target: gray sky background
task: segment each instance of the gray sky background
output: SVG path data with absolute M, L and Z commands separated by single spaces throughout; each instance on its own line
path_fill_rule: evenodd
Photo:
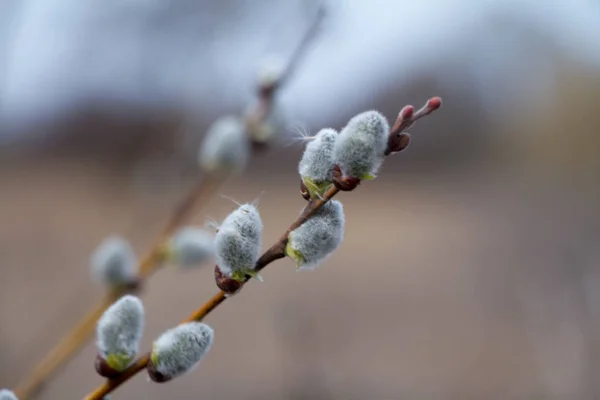
M 287 55 L 294 47 L 315 8 L 315 1 L 236 1 L 214 2 L 183 0 L 4 0 L 0 7 L 1 93 L 0 122 L 9 127 L 40 123 L 72 111 L 80 104 L 91 101 L 110 104 L 119 110 L 124 104 L 143 109 L 168 106 L 189 108 L 194 113 L 213 115 L 233 107 L 241 108 L 251 98 L 254 74 L 261 60 L 272 54 Z M 408 1 L 374 0 L 366 1 L 330 0 L 329 17 L 316 44 L 280 100 L 284 108 L 293 110 L 293 120 L 325 125 L 333 113 L 367 106 L 371 100 L 391 85 L 402 86 L 424 69 L 435 69 L 442 80 L 474 90 L 490 105 L 542 88 L 552 76 L 552 63 L 536 52 L 527 38 L 538 37 L 568 55 L 600 68 L 600 4 L 592 0 L 550 1 L 526 0 L 430 0 Z M 5 129 L 2 138 L 10 138 Z

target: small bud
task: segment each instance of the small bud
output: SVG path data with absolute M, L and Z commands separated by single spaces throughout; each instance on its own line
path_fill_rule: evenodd
M 223 276 L 242 282 L 246 280 L 246 276 L 259 277 L 254 270 L 255 264 L 258 259 L 261 246 L 261 237 L 263 226 L 258 210 L 254 205 L 248 204 L 244 204 L 228 215 L 219 228 L 215 238 L 217 264 Z
M 333 151 L 336 140 L 339 135 L 337 131 L 327 128 L 320 131 L 307 145 L 299 165 L 298 169 L 304 184 L 309 194 L 312 198 L 320 198 L 332 186 L 334 161 L 333 163 Z
M 207 262 L 213 258 L 215 253 L 214 236 L 204 229 L 191 227 L 185 227 L 177 232 L 171 239 L 168 244 L 166 250 L 168 258 L 174 261 L 179 265 L 183 267 L 190 267 Z
M 307 187 L 306 186 L 303 179 L 301 177 L 300 182 L 300 192 L 302 197 L 307 201 L 309 201 L 311 198 L 310 194 Z
M 95 359 L 94 363 L 94 367 L 97 373 L 101 376 L 109 379 L 113 379 L 120 375 L 121 371 L 116 370 L 108 364 L 107 360 L 103 358 L 99 353 Z
M 100 244 L 91 256 L 91 268 L 93 277 L 97 280 L 99 280 L 110 286 L 130 285 L 136 282 L 138 270 L 138 262 L 134 252 L 128 241 L 120 237 L 114 236 L 106 239 Z
M 225 174 L 242 171 L 247 163 L 250 153 L 249 141 L 246 135 L 243 124 L 238 118 L 231 116 L 227 116 L 219 119 L 210 127 L 203 141 L 199 154 L 199 162 L 204 171 L 208 173 Z
M 334 162 L 339 165 L 344 177 L 348 177 L 357 178 L 362 180 L 374 178 L 383 161 L 383 157 L 387 146 L 389 131 L 389 126 L 385 117 L 377 111 L 368 111 L 357 115 L 351 119 L 341 132 L 336 142 L 334 149 Z
M 326 203 L 308 220 L 290 233 L 288 237 L 288 242 L 286 246 L 286 255 L 291 258 L 296 262 L 298 269 L 313 269 L 336 249 L 342 243 L 345 220 L 342 203 L 333 199 Z
M 341 191 L 351 191 L 355 189 L 360 183 L 360 179 L 352 177 L 345 176 L 344 177 L 339 167 L 336 163 L 333 170 L 333 181 L 336 188 Z
M 154 342 L 149 364 L 147 368 L 150 378 L 156 382 L 165 382 L 186 373 L 191 371 L 208 352 L 213 342 L 214 336 L 214 332 L 212 328 L 205 324 L 198 322 L 191 322 L 180 325 L 165 332 Z
M 0 400 L 19 400 L 15 394 L 11 391 L 7 389 L 1 389 L 0 392 Z
M 99 352 L 96 362 L 96 368 L 99 374 L 106 377 L 113 377 L 126 368 L 132 363 L 139 349 L 139 343 L 141 339 L 143 331 L 144 313 L 143 306 L 140 300 L 136 296 L 126 295 L 121 298 L 107 309 L 97 323 L 97 345 Z
M 402 151 L 407 148 L 410 143 L 411 137 L 410 139 L 410 134 L 406 133 L 400 133 L 398 134 L 390 135 L 388 139 L 388 146 L 385 153 L 387 155 L 395 153 Z
M 228 295 L 230 296 L 235 294 L 240 291 L 244 283 L 230 277 L 224 275 L 217 264 L 214 271 L 215 281 L 219 289 L 220 289 Z

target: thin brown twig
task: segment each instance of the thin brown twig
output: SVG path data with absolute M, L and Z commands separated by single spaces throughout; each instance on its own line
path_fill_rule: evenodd
M 285 248 L 287 244 L 289 234 L 304 223 L 327 202 L 340 192 L 336 187 L 331 187 L 321 198 L 310 200 L 299 216 L 288 228 L 283 234 L 257 261 L 254 270 L 259 271 L 275 261 L 285 257 Z M 150 353 L 146 353 L 125 370 L 116 378 L 107 380 L 94 391 L 86 396 L 83 400 L 100 400 L 147 367 L 150 357 Z M 432 112 L 441 106 L 441 99 L 432 97 L 418 113 L 403 114 L 402 112 L 398 115 L 397 119 L 390 131 L 390 136 L 397 136 L 405 129 L 410 126 L 418 119 Z M 228 298 L 225 292 L 220 291 L 201 307 L 180 323 L 196 321 L 201 321 L 211 312 Z M 386 151 L 386 155 L 393 153 Z M 251 278 L 247 277 L 246 282 Z

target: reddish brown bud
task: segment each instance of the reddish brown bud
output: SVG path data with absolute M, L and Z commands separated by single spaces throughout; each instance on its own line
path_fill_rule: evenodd
M 388 146 L 385 152 L 385 156 L 390 154 L 399 152 L 407 148 L 410 143 L 410 135 L 407 133 L 401 133 L 399 134 L 390 134 L 388 141 Z
M 102 356 L 98 354 L 96 358 L 94 363 L 95 369 L 99 375 L 106 378 L 111 379 L 115 378 L 120 375 L 120 372 L 110 367 L 106 361 Z
M 215 281 L 217 285 L 221 290 L 229 295 L 232 295 L 240 291 L 244 283 L 236 280 L 230 277 L 225 276 L 221 271 L 217 264 L 214 271 Z
M 303 179 L 300 179 L 300 192 L 303 198 L 308 201 L 311 199 L 310 194 L 305 184 L 304 183 Z
M 414 113 L 414 108 L 412 105 L 408 105 L 404 107 L 403 107 L 399 114 L 399 115 L 402 119 L 403 120 L 408 120 L 412 118 Z
M 427 102 L 426 106 L 428 110 L 432 111 L 436 110 L 441 107 L 442 103 L 442 99 L 440 97 L 436 96 L 431 98 L 427 101 Z
M 172 379 L 172 378 L 161 373 L 157 371 L 156 367 L 152 361 L 153 360 L 149 360 L 147 367 L 148 374 L 149 376 L 154 382 L 159 383 L 163 383 L 168 381 Z
M 336 188 L 341 191 L 351 191 L 355 189 L 360 183 L 360 179 L 353 177 L 344 177 L 338 165 L 334 165 L 333 172 L 333 182 Z

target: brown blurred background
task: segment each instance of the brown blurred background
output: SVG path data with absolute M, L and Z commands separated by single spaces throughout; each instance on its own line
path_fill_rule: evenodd
M 340 127 L 353 115 L 366 109 L 380 109 L 391 121 L 403 104 L 419 105 L 432 95 L 443 96 L 444 108 L 411 129 L 413 140 L 408 150 L 387 160 L 377 180 L 364 183 L 356 192 L 339 194 L 348 218 L 343 246 L 316 271 L 296 273 L 290 260 L 279 261 L 264 271 L 265 283 L 253 282 L 206 319 L 216 330 L 215 347 L 195 372 L 164 385 L 150 384 L 142 374 L 113 394 L 114 399 L 600 399 L 597 375 L 600 364 L 600 229 L 599 48 L 578 39 L 592 24 L 586 2 L 575 2 L 570 13 L 551 3 L 522 2 L 525 11 L 517 15 L 499 2 L 483 6 L 463 0 L 449 10 L 439 2 L 410 3 L 377 1 L 370 6 L 331 1 L 323 30 L 279 99 L 289 118 L 282 126 L 285 136 L 271 150 L 255 158 L 245 173 L 228 181 L 221 193 L 244 202 L 260 197 L 265 246 L 275 241 L 303 206 L 296 170 L 302 147 L 288 145 L 295 126 L 314 132 L 324 126 Z M 85 8 L 66 2 L 6 2 L 4 46 L 0 163 L 0 386 L 13 387 L 100 296 L 103 290 L 89 280 L 88 255 L 107 234 L 126 235 L 140 253 L 152 242 L 174 204 L 196 180 L 195 153 L 206 128 L 218 115 L 240 111 L 252 97 L 256 64 L 274 49 L 289 53 L 309 22 L 314 3 L 260 1 L 253 8 L 238 1 L 217 2 L 115 1 Z M 150 280 L 141 296 L 147 311 L 144 349 L 163 331 L 177 323 L 215 292 L 211 265 L 191 272 L 165 268 Z M 102 381 L 93 370 L 94 346 L 92 342 L 45 386 L 38 399 L 79 399 Z M 406 8 L 407 30 L 393 29 L 388 17 L 362 27 L 365 36 L 345 38 L 359 20 L 383 12 L 376 7 Z M 193 221 L 201 226 L 209 216 L 220 221 L 235 205 L 217 195 Z M 139 59 L 112 64 L 104 44 L 120 55 L 139 48 Z M 27 48 L 35 64 L 36 49 L 54 55 L 55 64 L 28 65 Z M 78 29 L 87 34 L 71 47 L 65 38 Z M 338 48 L 341 60 L 320 58 L 331 48 Z M 235 52 L 239 56 L 229 72 L 221 70 Z M 162 60 L 174 42 L 180 46 L 171 51 L 173 66 Z M 101 74 L 77 75 L 92 64 Z M 31 45 L 45 33 L 55 40 Z M 130 48 L 117 46 L 136 33 Z M 334 79 L 337 75 L 349 77 L 345 86 Z

